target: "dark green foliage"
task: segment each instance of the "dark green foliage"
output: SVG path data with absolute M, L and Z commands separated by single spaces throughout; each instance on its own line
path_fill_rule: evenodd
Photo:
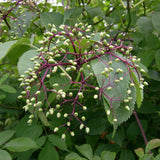
M 118 0 L 107 1 L 99 0 L 78 0 L 64 1 L 56 0 L 62 5 L 54 5 L 50 4 L 45 1 L 44 4 L 30 1 L 18 0 L 14 1 L 0 2 L 0 160 L 115 160 L 160 160 L 160 141 L 159 137 L 160 129 L 160 118 L 159 114 L 160 108 L 160 38 L 160 2 L 153 0 L 138 1 Z M 113 71 L 102 73 L 106 67 L 113 68 Z M 66 33 L 63 33 L 63 29 L 58 28 L 62 25 L 68 25 L 65 29 Z M 119 83 L 115 83 L 115 79 L 120 79 L 122 76 L 124 80 Z M 124 103 L 127 97 L 133 97 L 129 102 Z M 64 37 L 71 40 L 67 46 Z M 33 103 L 28 109 L 27 107 L 28 101 Z M 123 69 L 123 72 L 115 72 L 118 68 Z M 150 85 L 143 88 L 146 80 Z M 87 25 L 91 25 L 90 31 L 87 31 Z M 64 35 L 59 41 L 57 35 Z M 135 118 L 135 110 L 140 123 Z M 30 93 L 23 93 L 24 90 L 30 90 Z M 73 65 L 70 59 L 78 63 Z M 134 87 L 130 87 L 131 82 L 134 82 Z M 54 73 L 54 66 L 58 66 L 56 71 Z M 144 136 L 140 131 L 144 131 L 146 138 Z M 36 106 L 37 101 L 42 103 Z M 127 51 L 132 46 L 133 50 Z M 148 140 L 148 145 L 143 141 Z M 21 83 L 22 78 L 25 84 Z M 21 93 L 22 97 L 17 98 Z M 140 130 L 139 125 L 144 129 Z M 56 53 L 61 54 L 56 57 Z M 138 58 L 142 58 L 140 63 Z M 70 66 L 75 66 L 71 70 Z M 57 106 L 57 104 L 61 104 L 61 107 Z M 101 34 L 106 33 L 104 37 Z M 33 76 L 37 78 L 32 80 Z M 34 103 L 34 97 L 37 97 Z M 54 24 L 57 29 L 55 31 Z M 118 56 L 119 60 L 115 60 Z M 27 89 L 28 86 L 32 87 Z

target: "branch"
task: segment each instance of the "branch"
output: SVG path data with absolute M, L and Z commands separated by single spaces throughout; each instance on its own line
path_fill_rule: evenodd
M 105 17 L 109 16 L 115 9 L 115 7 L 113 7 L 113 9 L 105 14 Z M 98 21 L 99 22 L 94 23 L 94 25 L 96 25 L 100 23 L 102 20 L 103 22 L 103 18 Z
M 129 18 L 127 27 L 126 28 L 125 30 L 127 33 L 130 26 L 131 22 L 131 18 L 130 7 L 129 0 L 127 0 L 127 6 L 128 14 Z
M 134 109 L 133 113 L 137 122 L 138 125 L 142 134 L 145 144 L 147 145 L 148 141 L 147 142 L 147 138 L 144 131 L 141 123 L 135 110 Z M 151 154 L 151 151 L 148 152 Z

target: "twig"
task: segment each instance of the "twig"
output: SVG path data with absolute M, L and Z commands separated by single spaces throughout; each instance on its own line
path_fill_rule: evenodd
M 148 141 L 144 131 L 141 123 L 135 110 L 133 112 L 134 115 L 138 125 L 142 134 L 145 144 L 147 145 Z M 148 152 L 151 154 L 151 151 Z
M 130 26 L 131 22 L 131 18 L 130 7 L 129 0 L 127 0 L 127 6 L 129 21 L 128 19 L 128 24 L 125 30 L 127 33 Z

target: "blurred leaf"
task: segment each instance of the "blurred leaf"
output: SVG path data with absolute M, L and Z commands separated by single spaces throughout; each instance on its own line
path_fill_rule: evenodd
M 16 41 L 10 41 L 6 42 L 2 44 L 0 44 L 0 61 L 5 55 L 6 57 L 7 52 L 9 49 Z
M 100 42 L 100 38 L 101 39 L 100 33 L 95 33 L 95 35 L 90 38 L 92 41 L 96 42 Z
M 109 151 L 117 153 L 121 150 L 121 147 L 115 143 L 113 144 L 110 143 L 106 144 L 102 144 L 98 145 L 98 146 L 95 152 L 95 155 L 100 156 L 102 155 L 100 154 L 104 151 Z
M 43 112 L 38 111 L 36 112 L 38 116 L 42 122 L 45 126 L 50 126 L 50 124 L 47 119 Z
M 139 88 L 139 85 L 138 85 L 140 82 L 138 78 L 138 76 L 136 76 L 134 72 L 131 72 L 132 77 L 134 82 L 135 82 L 136 86 L 135 84 L 136 92 L 136 102 L 139 109 L 141 105 L 143 100 L 143 90 Z
M 72 152 L 70 153 L 66 156 L 64 160 L 82 160 L 84 159 L 80 157 L 77 153 Z M 85 158 L 84 160 L 86 160 Z
M 143 51 L 138 54 L 138 57 L 142 58 L 141 59 L 142 64 L 143 64 L 147 67 L 151 64 L 154 58 L 155 50 L 151 50 L 147 49 L 146 51 Z
M 69 151 L 67 147 L 66 142 L 61 139 L 62 138 L 56 135 L 48 135 L 48 140 L 55 146 L 60 149 L 65 151 Z
M 31 48 L 30 41 L 28 39 L 24 38 L 20 39 L 13 44 L 9 49 L 7 53 L 7 55 L 12 65 L 13 64 L 17 64 L 17 62 L 20 56 L 25 52 Z
M 0 146 L 7 142 L 14 134 L 16 132 L 13 130 L 8 130 L 0 132 Z
M 25 75 L 25 73 L 23 73 L 29 69 L 27 68 L 33 68 L 34 64 L 30 59 L 31 58 L 32 58 L 38 54 L 38 52 L 34 49 L 32 50 L 30 50 L 26 52 L 19 58 L 18 65 L 18 70 L 20 75 Z
M 12 160 L 11 156 L 8 152 L 4 150 L 0 150 L 0 160 Z
M 43 131 L 41 126 L 36 123 L 37 122 L 33 120 L 32 124 L 29 126 L 27 122 L 28 120 L 28 116 L 24 116 L 26 117 L 23 117 L 17 125 L 16 127 L 16 131 L 15 133 L 16 137 L 28 137 L 33 139 L 37 139 L 42 133 Z
M 137 112 L 143 114 L 147 114 L 156 113 L 159 109 L 160 111 L 160 108 L 158 106 L 154 105 L 148 100 L 144 99 L 144 100 L 140 108 L 136 109 Z
M 3 90 L 5 92 L 12 93 L 16 93 L 17 92 L 16 89 L 11 86 L 7 85 L 1 85 L 0 88 L 0 90 Z
M 150 78 L 157 81 L 160 81 L 160 73 L 158 71 L 154 70 L 149 70 L 148 73 Z
M 156 160 L 152 157 L 154 156 L 150 154 L 145 154 L 144 156 L 139 159 L 140 160 Z
M 67 21 L 71 23 L 73 21 L 77 19 L 82 12 L 83 10 L 83 8 L 79 7 L 74 8 L 68 9 L 64 11 L 64 16 L 63 23 L 65 24 Z
M 38 160 L 46 160 L 44 159 L 49 160 L 59 160 L 59 156 L 58 153 L 54 147 L 51 143 L 47 141 L 47 142 L 43 148 L 41 150 L 38 157 Z
M 91 146 L 88 144 L 84 144 L 80 146 L 77 146 L 76 144 L 76 149 L 84 156 L 90 160 L 92 160 L 93 152 Z
M 55 27 L 57 27 L 62 24 L 63 24 L 63 20 L 64 16 L 63 15 L 59 13 L 49 12 L 45 12 L 40 14 L 40 18 L 42 25 L 44 25 L 46 29 L 50 29 L 49 28 L 48 24 L 53 24 L 57 26 Z
M 152 139 L 154 140 L 150 140 L 147 144 L 146 149 L 145 147 L 145 152 L 148 153 L 149 151 L 158 147 L 160 147 L 160 139 Z
M 8 73 L 4 74 L 0 79 L 0 85 L 2 85 L 2 83 L 6 81 L 10 74 Z
M 160 154 L 159 154 L 153 159 L 156 160 L 160 160 Z
M 134 122 L 130 123 L 128 128 L 127 129 L 127 137 L 129 140 L 136 141 L 136 140 L 138 137 L 139 134 L 140 136 L 140 130 L 136 121 L 132 121 Z M 142 120 L 140 119 L 141 124 L 145 132 L 147 129 L 148 121 L 146 120 Z
M 155 60 L 157 68 L 160 70 L 160 50 L 157 50 L 155 54 Z
M 27 137 L 18 137 L 20 138 L 16 138 L 12 140 L 7 143 L 6 143 L 4 147 L 8 149 L 9 151 L 16 152 L 23 152 L 29 150 L 29 149 L 38 148 L 38 147 L 34 140 L 31 139 Z
M 5 97 L 6 99 L 6 95 L 5 94 L 1 94 L 0 92 L 0 100 L 4 99 Z
M 152 15 L 152 23 L 156 31 L 160 34 L 160 12 L 153 12 Z
M 103 151 L 101 155 L 101 159 L 104 160 L 114 160 L 116 157 L 116 153 L 108 151 Z
M 141 32 L 146 34 L 153 31 L 153 27 L 151 19 L 147 17 L 140 17 L 137 22 L 137 27 L 139 30 Z
M 112 137 L 113 133 L 111 133 L 105 136 L 109 139 L 109 140 L 114 142 L 120 146 L 122 147 L 123 141 L 125 137 L 125 133 L 123 128 L 121 128 L 117 130 L 114 136 L 113 135 Z
M 135 160 L 135 157 L 133 153 L 132 152 L 132 151 L 124 149 L 122 151 L 121 149 L 120 158 L 119 160 Z
M 107 119 L 99 117 L 92 119 L 87 122 L 87 125 L 90 129 L 89 135 L 97 135 L 101 133 L 105 130 L 107 126 L 106 127 Z
M 138 157 L 141 158 L 144 156 L 144 150 L 141 148 L 137 148 L 139 149 L 135 149 L 135 152 Z
M 92 160 L 101 160 L 101 158 L 95 155 Z
M 99 8 L 98 7 L 94 8 L 89 6 L 85 6 L 86 11 L 91 17 L 100 16 L 98 17 L 103 17 L 104 15 L 103 11 Z

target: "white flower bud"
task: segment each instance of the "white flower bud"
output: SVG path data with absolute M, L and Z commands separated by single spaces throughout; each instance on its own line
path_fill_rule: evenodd
M 52 109 L 51 107 L 49 110 L 50 115 L 53 115 L 54 111 L 53 107 Z
M 108 92 L 109 91 L 113 88 L 109 86 L 110 87 L 107 87 Z
M 69 122 L 67 122 L 67 126 L 70 126 L 72 124 Z
M 57 127 L 56 127 L 54 128 L 54 132 L 56 132 L 60 129 Z
M 90 130 L 87 126 L 85 129 L 86 133 L 89 133 Z
M 57 114 L 57 118 L 60 118 L 61 117 L 61 113 L 58 112 Z
M 85 121 L 86 117 L 85 119 L 85 116 L 83 116 L 81 117 L 82 121 Z
M 87 107 L 85 106 L 83 106 L 83 110 L 87 110 Z
M 117 119 L 115 117 L 113 121 L 116 122 L 117 122 Z
M 107 110 L 107 115 L 110 115 L 110 110 Z
M 129 111 L 130 111 L 130 110 L 129 106 L 125 106 L 125 109 Z
M 80 130 L 83 129 L 84 125 L 85 124 L 80 124 L 80 128 L 79 126 Z
M 70 132 L 71 136 L 75 136 L 75 134 L 72 130 L 72 132 Z
M 65 118 L 69 116 L 68 115 L 66 112 L 64 115 Z
M 98 98 L 98 95 L 96 93 L 93 98 L 96 99 Z
M 62 134 L 61 138 L 64 140 L 66 137 L 66 135 L 64 134 Z

